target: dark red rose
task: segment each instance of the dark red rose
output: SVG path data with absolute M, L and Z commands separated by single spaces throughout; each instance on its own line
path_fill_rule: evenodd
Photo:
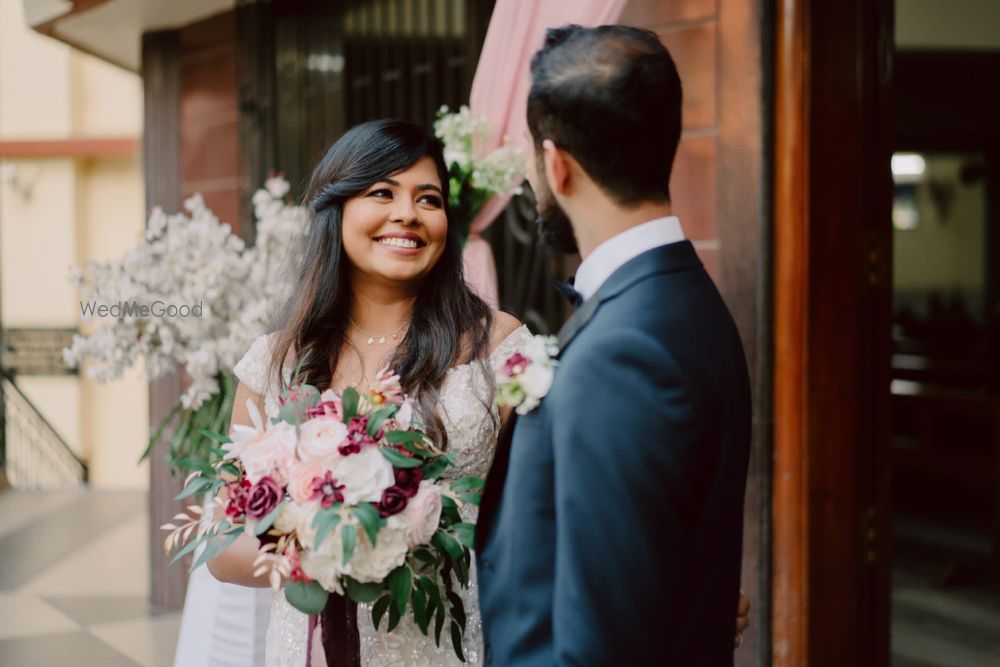
M 266 516 L 276 507 L 283 497 L 283 490 L 271 477 L 265 476 L 258 481 L 250 490 L 246 506 L 246 514 L 248 518 L 259 520 Z
M 391 516 L 403 511 L 406 507 L 409 501 L 409 496 L 406 491 L 397 486 L 393 486 L 386 489 L 383 493 L 381 500 L 377 505 L 380 516 L 385 517 Z
M 348 426 L 348 433 L 344 443 L 337 449 L 341 454 L 346 456 L 360 452 L 362 447 L 376 444 L 374 439 L 367 434 L 368 416 L 356 416 L 349 421 Z
M 405 492 L 408 498 L 412 498 L 418 492 L 419 486 L 424 476 L 421 468 L 408 468 L 410 469 L 394 468 L 395 480 L 395 485 Z
M 344 502 L 344 497 L 341 491 L 346 487 L 335 480 L 331 472 L 327 471 L 324 477 L 315 477 L 311 483 L 312 493 L 309 500 L 321 499 L 321 505 L 324 509 L 328 509 L 336 502 Z
M 252 485 L 245 477 L 227 485 L 227 489 L 229 500 L 226 509 L 226 513 L 230 518 L 237 519 L 241 518 L 245 513 L 249 491 Z

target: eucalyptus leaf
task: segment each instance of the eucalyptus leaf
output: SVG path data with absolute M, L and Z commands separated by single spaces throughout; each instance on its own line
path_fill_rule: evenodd
M 216 475 L 216 469 L 204 459 L 190 457 L 174 461 L 174 466 L 178 468 L 201 472 L 204 475 L 209 478 L 214 478 Z
M 390 632 L 395 629 L 401 619 L 401 614 L 395 604 L 389 604 L 389 620 L 388 624 L 387 631 Z
M 378 599 L 383 590 L 383 585 L 380 583 L 361 583 L 350 577 L 345 577 L 347 592 L 351 599 L 359 603 L 368 603 L 373 602 Z
M 432 460 L 426 463 L 423 468 L 423 472 L 425 479 L 434 480 L 439 478 L 447 469 L 450 464 L 450 460 L 446 457 L 441 457 Z
M 438 606 L 435 621 L 435 640 L 436 646 L 440 647 L 441 634 L 445 621 L 445 610 L 443 606 Z
M 265 533 L 273 524 L 282 507 L 282 502 L 279 502 L 271 512 L 261 519 L 260 519 L 255 527 L 255 535 L 259 536 Z
M 480 490 L 484 488 L 486 482 L 481 478 L 469 476 L 457 479 L 450 483 L 451 490 L 458 493 L 474 490 Z
M 285 585 L 285 596 L 287 600 L 293 607 L 306 614 L 318 614 L 322 612 L 328 600 L 329 593 L 316 582 L 288 581 Z
M 453 537 L 444 531 L 438 530 L 435 534 L 433 539 L 436 544 L 445 550 L 452 559 L 456 560 L 462 557 L 463 553 L 463 549 L 460 543 Z
M 466 615 L 463 602 L 460 596 L 453 591 L 447 591 L 447 597 L 451 605 L 451 615 L 460 625 L 464 633 L 466 625 Z
M 204 477 L 196 477 L 189 482 L 182 491 L 182 492 L 174 497 L 174 500 L 180 500 L 199 493 L 212 486 L 212 481 Z
M 430 617 L 428 613 L 426 593 L 418 587 L 412 589 L 411 598 L 411 602 L 415 620 L 423 635 L 427 635 L 430 621 Z
M 208 429 L 199 429 L 198 433 L 203 436 L 220 444 L 229 444 L 233 442 L 230 437 L 215 432 Z
M 369 416 L 367 427 L 367 432 L 370 437 L 374 438 L 386 420 L 395 415 L 398 410 L 398 406 L 394 405 L 388 405 L 372 412 Z

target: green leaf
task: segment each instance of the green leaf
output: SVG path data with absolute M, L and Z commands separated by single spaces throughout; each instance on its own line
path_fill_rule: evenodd
M 287 600 L 293 607 L 306 614 L 318 614 L 322 612 L 328 600 L 329 593 L 316 582 L 288 581 L 285 585 L 285 596 Z
M 389 595 L 384 595 L 375 603 L 372 609 L 372 615 L 373 625 L 376 630 L 378 630 L 381 620 L 387 610 L 388 610 L 391 603 L 391 599 Z
M 343 392 L 341 397 L 345 423 L 355 416 L 357 415 L 359 400 L 359 396 L 357 390 L 352 387 L 348 387 Z
M 476 528 L 475 524 L 469 523 L 459 523 L 452 526 L 452 529 L 461 544 L 470 549 L 474 549 L 475 528 Z
M 264 534 L 273 524 L 282 507 L 282 502 L 279 502 L 271 512 L 261 519 L 260 519 L 255 527 L 255 535 L 259 536 Z
M 315 516 L 312 523 L 313 527 L 316 528 L 316 535 L 314 545 L 314 549 L 318 549 L 327 536 L 337 527 L 341 520 L 340 514 L 333 508 L 319 510 Z
M 194 562 L 189 571 L 192 572 L 204 563 L 225 551 L 243 532 L 242 528 L 235 528 L 231 532 L 211 538 L 206 548 Z
M 179 402 L 160 422 L 153 434 L 150 438 L 146 448 L 139 458 L 139 463 L 147 459 L 151 452 L 159 442 L 164 432 L 167 428 L 175 419 L 180 412 L 182 407 Z
M 461 558 L 463 554 L 463 549 L 460 543 L 454 537 L 443 531 L 439 530 L 434 534 L 433 542 L 447 553 L 455 560 Z
M 454 570 L 459 582 L 463 588 L 468 588 L 469 584 L 469 566 L 467 561 L 463 554 L 463 557 L 454 561 Z
M 396 605 L 390 603 L 389 610 L 389 620 L 388 624 L 387 631 L 390 632 L 395 629 L 401 619 L 401 614 Z
M 419 459 L 410 457 L 403 454 L 394 448 L 388 447 L 381 447 L 380 450 L 383 456 L 395 467 L 405 469 L 420 467 L 423 462 Z
M 382 583 L 361 583 L 350 577 L 345 577 L 347 592 L 351 599 L 359 603 L 367 603 L 374 602 L 383 591 L 383 587 Z
M 215 468 L 205 460 L 199 458 L 191 457 L 174 461 L 174 466 L 180 468 L 200 472 L 210 478 L 214 478 L 216 474 Z
M 412 574 L 408 566 L 404 564 L 391 572 L 386 580 L 394 601 L 396 607 L 401 615 L 404 613 L 411 589 L 412 579 Z
M 424 563 L 432 566 L 436 564 L 437 560 L 431 552 L 425 548 L 419 548 L 411 552 L 413 556 Z
M 447 597 L 452 606 L 450 611 L 452 616 L 460 625 L 463 632 L 466 626 L 466 615 L 463 602 L 460 596 L 454 591 L 447 591 Z
M 424 441 L 424 434 L 418 431 L 412 430 L 394 430 L 392 431 L 388 431 L 385 435 L 385 439 L 389 442 L 393 444 L 420 443 Z
M 469 492 L 457 493 L 458 497 L 464 502 L 473 505 L 478 506 L 481 504 L 482 494 L 478 492 L 468 491 Z
M 236 478 L 240 478 L 240 473 L 238 468 L 234 464 L 226 463 L 219 467 L 219 472 L 228 474 Z
M 369 416 L 369 420 L 367 426 L 367 432 L 370 437 L 374 438 L 377 433 L 386 419 L 395 415 L 398 410 L 398 406 L 394 405 L 388 405 L 372 412 Z
M 457 657 L 462 663 L 466 662 L 462 647 L 462 641 L 463 631 L 454 620 L 451 625 L 451 635 L 453 647 Z
M 425 479 L 434 480 L 439 478 L 445 471 L 450 464 L 450 460 L 446 457 L 440 457 L 425 464 L 423 468 L 424 477 Z
M 347 565 L 350 561 L 354 552 L 357 540 L 357 535 L 355 525 L 346 525 L 342 530 L 343 552 L 343 565 Z
M 174 497 L 174 500 L 180 500 L 201 492 L 212 485 L 212 481 L 204 477 L 196 477 L 189 482 L 182 491 L 181 493 Z
M 379 513 L 371 503 L 362 503 L 353 508 L 353 513 L 363 528 L 367 536 L 372 547 L 376 547 L 376 542 L 379 530 Z
M 423 635 L 427 635 L 430 621 L 430 617 L 428 613 L 426 594 L 418 587 L 412 589 L 411 600 L 415 620 Z
M 415 443 L 410 442 L 401 444 L 404 449 L 426 461 L 437 457 L 437 455 L 429 450 L 425 447 Z
M 198 433 L 207 438 L 221 444 L 229 444 L 233 442 L 228 436 L 206 429 L 199 429 Z
M 457 510 L 457 505 L 453 499 L 447 496 L 442 496 L 442 506 L 444 510 Z
M 170 562 L 172 564 L 178 561 L 185 556 L 193 551 L 202 543 L 209 539 L 208 535 L 203 537 L 194 539 L 186 545 L 173 556 Z
M 464 477 L 455 480 L 449 484 L 450 487 L 456 494 L 473 490 L 480 490 L 484 488 L 486 482 L 482 478 L 474 477 Z
M 438 585 L 427 576 L 422 576 L 418 578 L 418 584 L 427 595 L 430 602 L 435 606 L 444 607 L 443 603 Z
M 440 647 L 441 635 L 445 620 L 445 610 L 443 606 L 438 606 L 435 621 L 435 640 L 436 646 Z

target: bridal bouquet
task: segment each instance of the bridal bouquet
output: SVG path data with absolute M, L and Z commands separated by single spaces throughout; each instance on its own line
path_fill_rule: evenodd
M 192 570 L 222 552 L 244 532 L 258 536 L 262 541 L 255 576 L 268 575 L 276 591 L 283 583 L 287 601 L 306 614 L 322 613 L 330 593 L 345 594 L 357 602 L 373 602 L 372 619 L 376 629 L 387 614 L 390 632 L 409 609 L 418 628 L 427 636 L 433 624 L 437 644 L 448 619 L 455 653 L 464 661 L 461 644 L 465 629 L 465 610 L 454 586 L 468 587 L 474 524 L 463 522 L 458 509 L 465 503 L 478 505 L 484 480 L 470 477 L 449 481 L 440 479 L 450 460 L 430 443 L 415 419 L 413 404 L 402 392 L 398 376 L 385 369 L 365 395 L 350 387 L 341 394 L 300 383 L 282 392 L 279 415 L 265 426 L 254 403 L 247 402 L 253 426 L 234 425 L 231 438 L 206 432 L 222 446 L 216 449 L 217 462 L 204 465 L 190 476 L 180 497 L 208 493 L 216 498 L 211 518 L 202 516 L 202 508 L 194 504 L 162 528 L 171 532 L 165 541 L 167 551 L 186 543 L 174 557 L 175 561 L 206 543 Z

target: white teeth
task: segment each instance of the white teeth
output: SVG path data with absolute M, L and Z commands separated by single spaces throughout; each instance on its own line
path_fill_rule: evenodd
M 395 237 L 386 237 L 378 240 L 379 243 L 383 245 L 404 248 L 414 249 L 418 247 L 418 243 L 414 240 Z

